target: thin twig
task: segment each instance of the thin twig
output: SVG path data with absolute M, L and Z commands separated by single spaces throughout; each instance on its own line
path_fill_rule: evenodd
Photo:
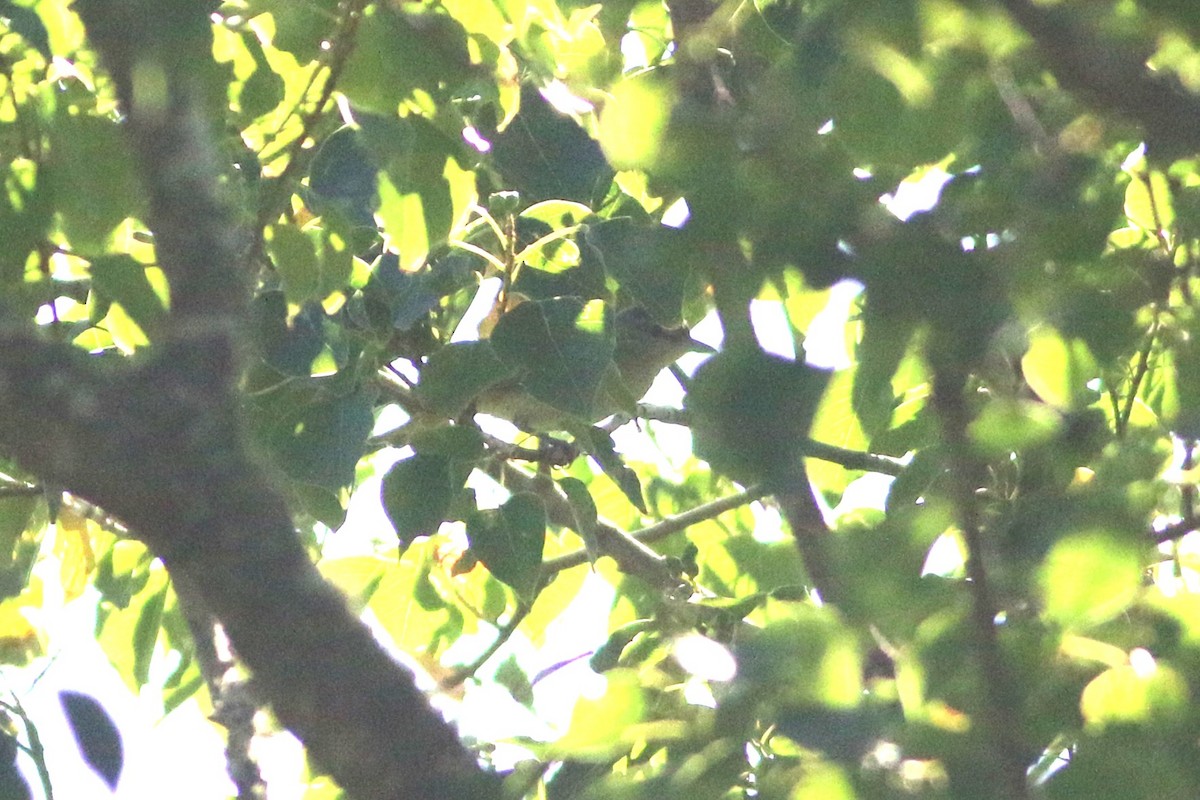
M 901 461 L 892 457 L 868 452 L 852 450 L 806 438 L 804 446 L 805 456 L 837 464 L 844 468 L 897 476 L 902 473 L 906 465 Z M 684 426 L 691 425 L 691 416 L 686 409 L 648 405 L 638 405 L 638 418 Z M 631 420 L 627 415 L 617 415 L 607 428 L 614 428 Z
M 459 686 L 471 677 L 506 644 L 528 615 L 532 607 L 531 603 L 520 603 L 515 610 L 509 621 L 497 631 L 497 636 L 489 646 L 473 661 L 456 669 L 439 683 L 439 688 L 444 691 Z
M 756 486 L 701 505 L 634 532 L 623 532 L 613 526 L 602 523 L 597 527 L 597 543 L 601 553 L 612 555 L 613 550 L 619 548 L 629 548 L 631 543 L 639 546 L 639 550 L 649 544 L 663 539 L 694 525 L 716 517 L 723 513 L 762 499 L 766 493 Z M 580 550 L 550 559 L 543 563 L 543 569 L 549 574 L 589 563 L 586 550 Z M 657 558 L 663 558 L 655 552 Z
M 1167 526 L 1160 530 L 1152 532 L 1152 538 L 1158 544 L 1177 540 L 1195 531 L 1200 529 L 1200 517 L 1190 512 L 1182 519 Z
M 1127 430 L 1128 424 L 1142 383 L 1149 370 L 1149 361 L 1155 343 L 1158 330 L 1157 319 L 1147 333 L 1146 341 L 1138 356 L 1138 362 L 1130 382 L 1130 386 L 1120 415 L 1116 421 L 1116 434 L 1118 438 L 1123 438 Z

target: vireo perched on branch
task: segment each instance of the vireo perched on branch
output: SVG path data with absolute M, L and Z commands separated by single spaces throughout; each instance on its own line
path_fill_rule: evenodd
M 576 417 L 533 396 L 517 381 L 506 381 L 489 388 L 480 394 L 475 403 L 477 411 L 509 420 L 522 429 L 533 432 L 574 429 L 581 423 L 595 422 L 617 413 L 632 410 L 632 405 L 644 396 L 659 373 L 689 351 L 711 352 L 711 348 L 692 339 L 686 327 L 667 328 L 659 324 L 642 307 L 631 307 L 617 314 L 614 323 L 615 345 L 612 358 L 615 369 L 610 369 L 598 387 L 593 407 L 593 419 L 587 420 Z

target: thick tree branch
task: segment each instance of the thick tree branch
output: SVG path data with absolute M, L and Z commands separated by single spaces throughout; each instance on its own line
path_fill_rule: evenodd
M 76 7 L 119 92 L 132 150 L 141 167 L 159 259 L 171 287 L 171 323 L 140 360 L 111 363 L 22 331 L 0 331 L 0 444 L 27 469 L 115 514 L 165 562 L 181 594 L 198 598 L 222 623 L 238 655 L 253 672 L 256 689 L 325 769 L 356 799 L 498 797 L 498 780 L 481 769 L 450 727 L 431 709 L 409 675 L 381 649 L 338 592 L 320 577 L 294 532 L 285 504 L 247 450 L 233 384 L 238 372 L 236 337 L 245 290 L 238 275 L 238 256 L 208 125 L 201 117 L 193 75 L 211 60 L 203 3 L 186 0 L 78 0 Z
M 1200 152 L 1200 96 L 1187 92 L 1176 79 L 1151 73 L 1145 65 L 1146 54 L 1134 52 L 1105 37 L 1085 22 L 1073 5 L 1049 6 L 1026 0 L 1000 0 L 1000 4 L 1034 40 L 1053 73 L 1064 87 L 1078 93 L 1096 106 L 1116 113 L 1140 125 L 1145 132 L 1151 154 L 1160 147 L 1173 157 Z

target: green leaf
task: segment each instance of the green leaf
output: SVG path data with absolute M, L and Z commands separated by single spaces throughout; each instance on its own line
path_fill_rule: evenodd
M 147 278 L 144 265 L 125 254 L 111 254 L 94 259 L 91 264 L 91 272 L 94 289 L 106 298 L 121 305 L 127 313 L 149 337 L 153 338 L 166 314 L 163 302 Z
M 284 98 L 285 84 L 283 77 L 272 68 L 264 52 L 263 47 L 254 32 L 247 30 L 241 33 L 241 39 L 254 61 L 256 67 L 254 72 L 242 82 L 238 97 L 238 103 L 243 114 L 252 119 L 265 115 L 275 109 Z
M 8 29 L 22 37 L 28 44 L 36 49 L 48 61 L 52 58 L 48 32 L 39 15 L 34 9 L 16 5 L 12 0 L 1 0 L 0 5 L 0 19 L 6 20 Z
M 546 514 L 542 502 L 535 494 L 521 493 L 513 496 L 499 510 L 476 512 L 467 521 L 467 535 L 473 552 L 495 577 L 512 587 L 524 600 L 533 600 L 540 580 L 542 559 L 545 542 Z
M 600 697 L 580 697 L 573 708 L 567 733 L 554 744 L 554 751 L 558 757 L 606 763 L 628 750 L 631 744 L 626 738 L 631 727 L 642 720 L 648 711 L 648 700 L 635 670 L 616 669 L 605 672 L 606 688 Z
M 11 169 L 4 177 L 0 193 L 0 240 L 6 244 L 0 249 L 0 284 L 7 292 L 24 282 L 26 263 L 30 255 L 44 239 L 52 221 L 53 214 L 51 181 L 48 170 L 43 169 L 22 174 Z
M 686 407 L 692 415 L 695 453 L 719 471 L 742 483 L 788 481 L 795 475 L 804 452 L 804 443 L 829 376 L 828 372 L 766 354 L 758 349 L 723 351 L 705 363 L 697 373 L 686 399 Z
M 351 126 L 343 126 L 325 139 L 312 162 L 309 173 L 310 187 L 316 194 L 330 198 L 369 199 L 375 192 L 375 174 L 378 168 L 369 151 L 362 146 L 359 130 Z
M 323 326 L 325 315 L 320 306 L 314 303 L 304 307 L 289 320 L 286 300 L 283 293 L 278 291 L 268 291 L 260 294 L 251 302 L 250 323 L 254 344 L 261 358 L 275 370 L 287 375 L 307 376 L 311 374 L 313 362 L 321 352 L 325 344 Z
M 251 3 L 247 18 L 262 13 L 270 13 L 273 19 L 275 32 L 271 44 L 276 48 L 292 53 L 301 65 L 317 59 L 321 54 L 321 44 L 331 33 L 337 18 L 338 0 L 255 0 Z
M 132 643 L 133 662 L 132 667 L 132 677 L 135 684 L 139 688 L 149 681 L 150 670 L 159 634 L 169 584 L 164 581 L 161 587 L 146 599 L 139 610 L 133 632 Z
M 853 409 L 867 435 L 873 437 L 889 427 L 896 402 L 891 381 L 907 350 L 909 341 L 916 328 L 916 321 L 909 314 L 899 313 L 885 304 L 867 302 L 863 311 L 863 335 L 856 352 L 857 363 L 851 397 Z
M 71 114 L 61 106 L 49 133 L 51 150 L 49 174 L 56 208 L 60 213 L 64 231 L 75 249 L 84 253 L 100 252 L 113 229 L 128 217 L 138 215 L 143 205 L 141 192 L 122 131 L 113 120 L 88 114 Z
M 1133 601 L 1142 584 L 1142 566 L 1139 546 L 1115 531 L 1095 530 L 1072 534 L 1058 541 L 1052 548 L 1040 570 L 1039 580 L 1046 616 L 1069 628 L 1086 629 L 1122 613 Z
M 290 224 L 272 226 L 268 246 L 272 262 L 282 282 L 285 297 L 290 304 L 301 304 L 310 299 L 317 299 L 321 281 L 321 271 L 314 242 L 310 236 Z
M 381 114 L 394 114 L 400 102 L 418 88 L 435 95 L 443 85 L 455 88 L 473 75 L 466 34 L 461 25 L 438 7 L 411 4 L 401 8 L 377 5 L 370 6 L 360 26 L 356 45 L 341 74 L 337 87 L 356 105 Z
M 417 453 L 409 458 L 396 462 L 383 477 L 381 492 L 383 506 L 398 536 L 401 548 L 407 548 L 417 536 L 434 535 L 449 513 L 452 503 L 462 488 L 463 481 L 454 479 L 451 468 L 451 459 L 441 453 Z
M 416 388 L 418 399 L 432 411 L 446 417 L 458 417 L 480 393 L 489 387 L 514 376 L 515 371 L 502 362 L 489 341 L 470 342 L 452 343 L 435 351 L 421 371 L 421 379 Z
M 1043 327 L 1030 333 L 1030 346 L 1021 360 L 1022 372 L 1030 387 L 1042 400 L 1061 410 L 1078 409 L 1090 404 L 1097 394 L 1086 385 L 1098 375 L 1098 368 L 1086 344 L 1079 340 L 1066 340 L 1053 328 Z
M 252 413 L 253 428 L 270 448 L 279 467 L 294 480 L 317 485 L 335 491 L 353 483 L 356 465 L 364 452 L 366 441 L 374 424 L 372 395 L 362 389 L 339 395 L 332 384 L 339 375 L 302 384 L 290 384 L 257 398 Z
M 7 566 L 12 559 L 17 542 L 28 526 L 38 505 L 39 499 L 35 494 L 28 496 L 20 496 L 0 497 L 0 568 Z
M 482 434 L 475 427 L 454 425 L 444 425 L 439 427 L 419 431 L 412 439 L 411 444 L 418 453 L 436 453 L 461 463 L 472 463 L 485 454 L 485 446 Z
M 998 399 L 986 405 L 969 427 L 969 434 L 981 451 L 991 457 L 1002 457 L 1008 454 L 1037 446 L 1053 439 L 1063 425 L 1063 416 L 1044 404 L 1013 400 Z
M 517 189 L 528 202 L 554 199 L 571 200 L 590 205 L 596 197 L 602 197 L 614 174 L 596 141 L 574 120 L 556 110 L 533 85 L 524 84 L 521 89 L 520 109 L 516 117 L 505 130 L 492 138 L 492 155 L 503 182 L 503 188 Z
M 613 480 L 624 495 L 640 512 L 648 513 L 640 481 L 636 472 L 627 466 L 616 451 L 611 435 L 602 429 L 595 427 L 587 428 L 587 434 L 584 440 L 586 450 L 596 461 L 604 472 Z
M 500 318 L 490 339 L 502 362 L 519 373 L 522 387 L 536 399 L 579 419 L 590 422 L 595 418 L 597 392 L 611 361 L 615 348 L 615 339 L 606 309 L 599 303 L 585 304 L 572 298 L 525 302 Z
M 588 247 L 599 258 L 605 269 L 637 303 L 647 310 L 657 323 L 665 327 L 680 326 L 684 295 L 694 261 L 690 256 L 686 238 L 679 230 L 663 226 L 648 227 L 638 226 L 628 219 L 618 219 L 589 225 L 586 230 L 585 240 Z
M 1174 351 L 1175 369 L 1169 373 L 1175 384 L 1174 398 L 1176 402 L 1168 421 L 1176 434 L 1187 439 L 1200 438 L 1200 342 L 1194 332 L 1176 344 Z

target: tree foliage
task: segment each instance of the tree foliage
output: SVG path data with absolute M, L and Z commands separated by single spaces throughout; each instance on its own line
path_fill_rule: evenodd
M 130 690 L 161 689 L 164 712 L 198 700 L 228 729 L 228 770 L 241 798 L 262 794 L 250 748 L 255 708 L 266 707 L 305 744 L 314 777 L 305 796 L 364 798 L 1111 798 L 1192 797 L 1200 780 L 1200 578 L 1195 455 L 1199 439 L 1200 26 L 1189 2 L 998 0 L 699 0 L 370 2 L 366 0 L 0 0 L 0 661 L 18 668 L 54 649 L 31 613 L 53 596 L 96 604 L 98 639 Z M 555 669 L 599 675 L 600 694 L 555 690 L 574 709 L 562 725 L 516 728 L 504 742 L 463 741 L 428 695 L 495 689 L 540 714 Z M 681 408 L 640 407 L 631 351 L 715 315 L 723 342 L 691 375 L 674 367 Z M 115 786 L 123 766 L 121 734 L 96 698 L 64 691 L 62 702 L 86 763 Z M 17 765 L 52 785 L 36 724 L 14 696 L 1 735 L 4 796 L 31 796 Z M 587 666 L 538 661 L 565 628 L 578 638 Z M 831 370 L 804 362 L 832 349 L 829 319 L 849 356 Z M 753 310 L 772 309 L 784 323 L 771 335 Z M 216 644 L 226 634 L 248 684 Z

